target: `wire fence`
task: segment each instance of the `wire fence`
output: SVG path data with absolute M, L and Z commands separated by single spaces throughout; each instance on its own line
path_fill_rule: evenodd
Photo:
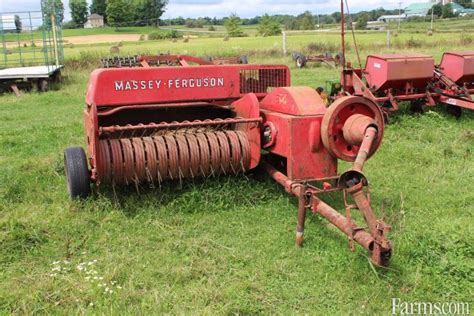
M 0 42 L 1 40 L 0 68 L 5 68 L 35 66 L 57 67 L 63 63 L 64 55 L 61 23 L 59 23 L 54 14 L 45 14 L 45 10 L 40 11 L 8 12 L 0 12 Z

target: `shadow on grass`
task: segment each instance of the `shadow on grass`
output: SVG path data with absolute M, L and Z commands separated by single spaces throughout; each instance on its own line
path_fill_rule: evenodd
M 278 185 L 263 175 L 257 169 L 244 175 L 188 179 L 163 182 L 161 186 L 145 184 L 140 185 L 130 184 L 126 186 L 118 186 L 104 185 L 94 189 L 91 197 L 85 201 L 72 203 L 73 209 L 77 211 L 103 211 L 118 210 L 128 217 L 134 217 L 151 210 L 174 213 L 178 212 L 186 213 L 230 211 L 237 208 L 254 207 L 259 204 L 263 205 L 278 197 Z

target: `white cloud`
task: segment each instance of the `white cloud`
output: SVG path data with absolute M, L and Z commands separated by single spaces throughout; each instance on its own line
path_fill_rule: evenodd
M 340 0 L 297 0 L 293 1 L 285 0 L 179 0 L 170 0 L 163 18 L 183 16 L 184 17 L 201 17 L 199 16 L 222 17 L 235 13 L 242 17 L 251 17 L 265 13 L 274 14 L 299 14 L 307 10 L 315 14 L 319 13 L 324 14 L 339 11 Z M 369 10 L 381 7 L 388 9 L 398 8 L 398 3 L 402 1 L 402 8 L 413 2 L 427 2 L 427 0 L 349 0 L 351 13 L 363 10 Z M 40 0 L 24 0 L 20 1 L 0 0 L 0 12 L 10 11 L 40 10 Z M 66 20 L 70 19 L 69 9 L 68 4 L 69 0 L 63 0 Z
M 292 1 L 282 0 L 278 1 L 260 0 L 225 0 L 219 1 L 205 0 L 201 1 L 183 0 L 170 0 L 164 17 L 172 17 L 181 16 L 186 17 L 213 16 L 222 17 L 234 13 L 242 17 L 251 17 L 265 13 L 274 14 L 299 14 L 307 10 L 315 14 L 319 13 L 324 14 L 339 11 L 340 6 L 340 2 L 336 0 L 300 0 Z M 381 7 L 388 9 L 398 8 L 399 0 L 350 0 L 349 3 L 351 12 L 355 12 L 363 10 L 369 10 Z M 404 0 L 402 7 L 406 6 L 411 3 L 423 1 L 424 0 Z

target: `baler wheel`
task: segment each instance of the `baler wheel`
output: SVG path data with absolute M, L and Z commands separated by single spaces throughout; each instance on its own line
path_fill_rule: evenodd
M 460 119 L 462 115 L 462 108 L 460 107 L 448 104 L 446 108 L 446 110 L 449 114 L 453 115 L 456 119 Z
M 83 199 L 87 198 L 90 194 L 91 190 L 90 185 L 90 179 L 86 155 L 84 151 L 81 147 L 73 147 L 67 148 L 64 152 L 64 158 L 65 170 L 69 195 L 71 200 L 77 199 L 78 198 Z

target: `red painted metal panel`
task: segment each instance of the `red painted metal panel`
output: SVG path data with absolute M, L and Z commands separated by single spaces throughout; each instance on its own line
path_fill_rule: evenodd
M 239 97 L 239 69 L 231 66 L 198 66 L 181 68 L 173 67 L 139 68 L 100 69 L 96 70 L 91 74 L 86 99 L 88 105 L 94 104 L 98 106 L 110 106 L 157 103 L 180 101 L 216 100 L 220 99 L 235 98 Z
M 290 82 L 289 69 L 285 66 L 231 65 L 213 66 L 165 67 L 136 68 L 98 69 L 92 72 L 88 86 L 86 100 L 87 105 L 108 106 L 178 102 L 206 101 L 236 99 L 246 93 L 256 93 L 258 97 L 263 97 L 271 87 L 289 86 Z
M 286 87 L 284 88 L 278 88 L 273 91 L 264 98 L 261 103 L 261 108 L 267 110 L 288 114 L 297 115 L 322 115 L 327 110 L 324 102 L 320 95 L 313 89 L 309 87 Z
M 404 89 L 409 84 L 410 88 L 425 88 L 430 79 L 432 78 L 434 70 L 434 60 L 431 56 L 419 54 L 389 54 L 385 55 L 368 55 L 364 72 L 369 87 L 379 91 L 385 90 L 389 88 L 396 89 Z
M 294 180 L 310 180 L 321 179 L 337 175 L 337 160 L 330 155 L 320 141 L 320 127 L 322 116 L 297 116 L 263 110 L 262 115 L 264 118 L 264 122 L 271 122 L 276 126 L 277 132 L 274 144 L 268 149 L 271 153 L 276 154 L 287 159 L 287 168 L 286 173 L 289 179 Z M 318 144 L 315 146 L 310 146 L 310 144 Z
M 474 82 L 474 51 L 467 51 L 465 52 L 447 52 L 443 54 L 442 60 L 440 65 L 441 69 L 446 76 L 455 82 L 461 84 L 466 82 L 470 83 Z

